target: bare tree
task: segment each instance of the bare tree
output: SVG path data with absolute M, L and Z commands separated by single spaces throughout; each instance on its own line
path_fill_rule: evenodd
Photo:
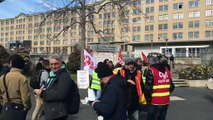
M 43 0 L 44 4 L 49 6 L 52 10 L 51 10 L 45 14 L 44 13 L 43 19 L 40 25 L 41 26 L 44 24 L 50 24 L 47 22 L 51 22 L 51 24 L 57 24 L 58 20 L 62 19 L 66 24 L 62 27 L 58 33 L 50 37 L 46 36 L 49 40 L 57 40 L 57 37 L 61 34 L 68 31 L 73 27 L 77 25 L 80 27 L 80 32 L 81 40 L 80 38 L 81 56 L 81 69 L 83 69 L 84 54 L 84 50 L 86 47 L 86 35 L 87 25 L 89 25 L 97 35 L 104 39 L 104 33 L 110 34 L 110 32 L 107 32 L 101 29 L 99 29 L 93 21 L 94 20 L 94 16 L 104 12 L 108 10 L 107 7 L 110 6 L 110 9 L 117 9 L 121 13 L 123 14 L 122 10 L 126 8 L 126 6 L 131 6 L 132 2 L 137 1 L 142 1 L 140 0 L 62 0 L 62 4 L 58 5 L 54 5 L 52 0 Z M 72 18 L 69 22 L 68 16 Z

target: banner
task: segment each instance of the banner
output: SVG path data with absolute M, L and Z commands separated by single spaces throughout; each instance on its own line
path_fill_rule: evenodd
M 118 57 L 118 62 L 119 64 L 123 64 L 122 51 L 122 49 L 120 49 Z
M 88 71 L 91 76 L 96 66 L 96 63 L 94 58 L 85 50 L 84 51 L 84 70 Z
M 142 52 L 141 53 L 141 57 L 146 64 L 148 62 L 147 59 L 146 55 Z

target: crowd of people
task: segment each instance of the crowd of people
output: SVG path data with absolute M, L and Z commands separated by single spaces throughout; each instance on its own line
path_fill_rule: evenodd
M 151 55 L 147 57 L 148 61 L 143 61 L 139 58 L 135 59 L 129 58 L 124 60 L 124 65 L 118 63 L 115 65 L 109 59 L 105 59 L 103 62 L 99 62 L 96 68 L 90 78 L 90 84 L 89 88 L 93 90 L 95 94 L 95 100 L 89 102 L 90 104 L 96 112 L 98 119 L 111 120 L 139 120 L 139 114 L 144 108 L 147 113 L 147 120 L 165 120 L 170 100 L 169 96 L 174 89 L 174 84 L 173 84 L 169 66 L 160 55 L 156 56 Z M 36 101 L 34 110 L 32 116 L 32 120 L 39 120 L 42 115 L 44 115 L 45 120 L 66 120 L 69 114 L 66 102 L 71 91 L 72 85 L 70 74 L 67 70 L 61 56 L 59 55 L 51 55 L 48 60 L 41 58 L 36 66 L 36 71 L 39 71 L 39 87 L 33 87 L 30 85 L 33 89 L 34 95 Z M 5 70 L 1 73 L 0 82 L 1 111 L 0 120 L 26 120 L 27 111 L 31 108 L 30 89 L 27 78 L 22 73 L 24 66 L 24 59 L 19 55 L 15 54 L 9 61 L 10 67 Z

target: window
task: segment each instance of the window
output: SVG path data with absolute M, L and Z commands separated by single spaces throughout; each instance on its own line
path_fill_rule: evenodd
M 139 26 L 135 27 L 133 27 L 132 30 L 132 32 L 140 32 L 141 31 L 141 27 Z
M 154 3 L 154 0 L 146 0 L 146 2 L 147 4 Z
M 102 14 L 99 14 L 99 18 L 102 19 Z
M 128 27 L 122 27 L 121 30 L 121 32 L 128 32 L 129 31 Z
M 154 22 L 154 16 L 147 16 L 146 18 L 146 22 Z
M 181 2 L 179 3 L 174 3 L 173 6 L 173 10 L 178 10 L 183 9 L 183 3 Z
M 133 3 L 133 5 L 134 7 L 142 5 L 141 4 L 141 0 L 134 0 Z
M 104 19 L 110 19 L 110 13 L 104 13 Z
M 122 19 L 121 22 L 121 24 L 128 24 L 129 23 L 129 19 Z
M 189 18 L 198 17 L 200 17 L 200 11 L 197 11 L 193 12 L 189 12 Z
M 129 11 L 125 10 L 127 11 L 122 11 L 120 16 L 123 17 L 128 17 L 129 15 Z M 110 16 L 110 13 L 109 14 Z
M 140 15 L 142 11 L 140 10 L 142 9 L 133 9 L 133 15 Z
M 133 35 L 132 37 L 132 41 L 140 41 L 140 35 Z
M 139 17 L 135 18 L 134 17 L 132 21 L 134 22 L 132 23 L 140 23 L 141 22 L 141 18 Z
M 206 16 L 213 16 L 213 9 L 211 10 L 206 10 Z
M 164 40 L 168 38 L 167 35 L 168 37 L 167 33 L 160 33 L 162 34 L 158 34 L 158 39 L 160 40 Z
M 209 31 L 205 31 L 205 37 L 207 38 L 209 38 L 213 37 L 213 30 L 207 30 Z
M 174 33 L 173 32 L 172 37 L 174 40 L 181 39 L 183 38 L 183 33 L 181 32 L 176 32 L 178 33 Z
M 149 13 L 154 13 L 154 7 L 146 7 L 146 11 L 147 15 Z
M 168 2 L 168 0 L 159 0 L 159 2 Z
M 168 20 L 168 15 L 160 15 L 159 17 L 159 21 L 164 21 Z
M 199 7 L 200 5 L 200 0 L 196 0 L 192 1 L 189 1 L 189 8 Z
M 189 21 L 188 26 L 190 28 L 199 28 L 199 24 L 200 26 L 199 21 Z
M 174 14 L 173 15 L 173 19 L 182 19 L 184 15 L 182 14 L 184 13 L 176 13 Z
M 149 41 L 153 40 L 153 34 L 149 34 L 145 35 L 145 41 Z
M 161 5 L 163 6 L 159 6 L 159 12 L 168 11 L 168 5 Z
M 167 30 L 168 28 L 168 24 L 159 24 L 158 28 L 160 29 L 158 30 Z
M 145 31 L 153 31 L 154 30 L 154 26 L 152 25 L 148 25 L 146 26 L 145 27 Z
M 38 42 L 36 41 L 34 41 L 34 45 L 38 45 Z
M 208 6 L 213 5 L 213 0 L 206 0 L 206 6 Z
M 194 31 L 196 32 L 188 32 L 188 38 L 190 39 L 195 38 L 199 38 L 199 31 Z
M 40 45 L 44 45 L 44 41 L 40 41 Z
M 213 20 L 206 20 L 205 22 L 205 26 L 208 27 L 213 27 Z
M 183 27 L 183 23 L 181 22 L 177 22 L 179 23 L 173 23 L 173 29 L 182 29 Z

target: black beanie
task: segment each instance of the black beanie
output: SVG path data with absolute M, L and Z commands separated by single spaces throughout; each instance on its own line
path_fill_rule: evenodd
M 12 63 L 12 68 L 24 69 L 25 62 L 22 57 L 23 56 L 21 56 L 17 54 L 16 54 L 12 56 L 11 65 Z
M 99 78 L 101 78 L 109 76 L 113 74 L 112 70 L 110 69 L 108 65 L 102 62 L 99 62 L 96 69 L 94 70 L 96 71 Z

